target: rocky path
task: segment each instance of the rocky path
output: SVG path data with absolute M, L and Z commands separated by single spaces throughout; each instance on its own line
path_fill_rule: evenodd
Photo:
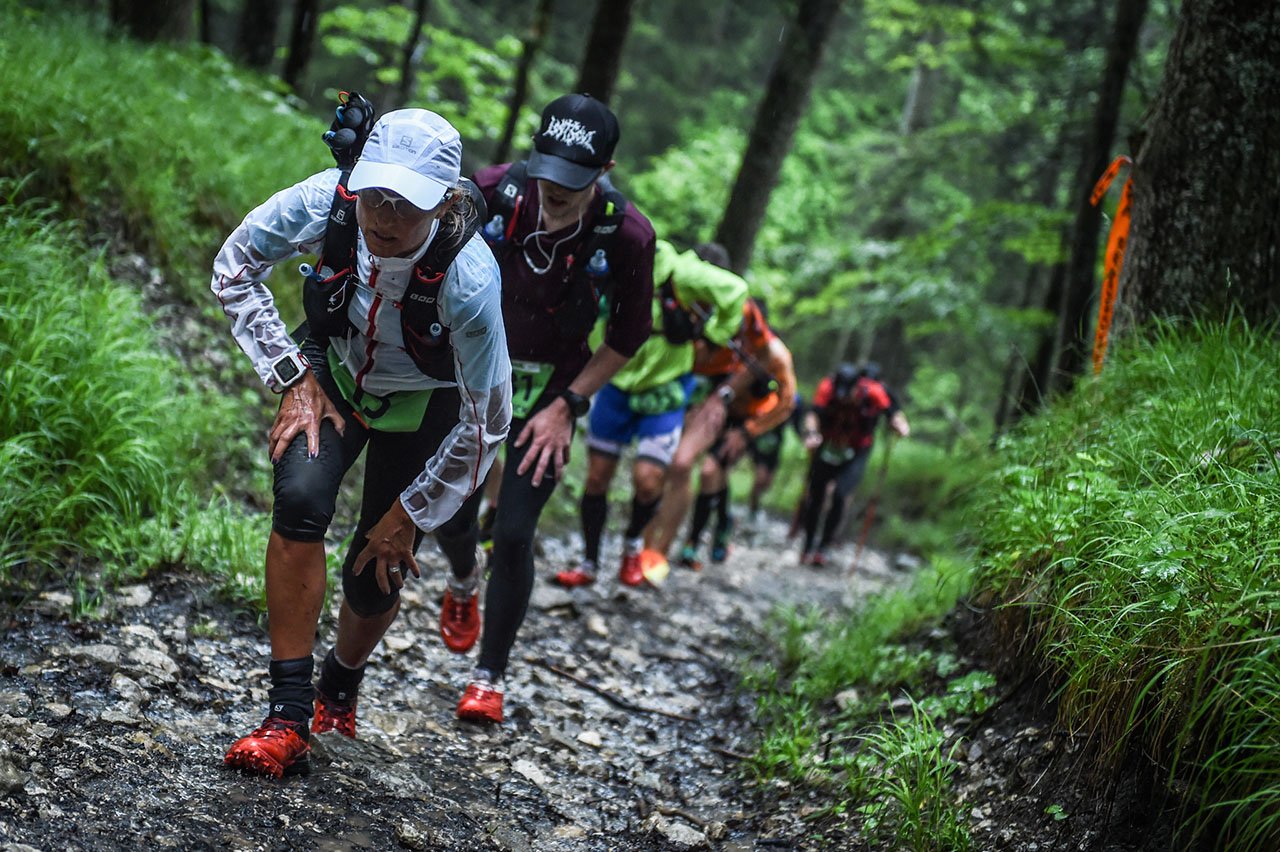
M 778 603 L 814 604 L 835 611 L 901 577 L 878 553 L 864 553 L 857 575 L 799 567 L 776 523 L 741 542 L 725 564 L 696 573 L 676 568 L 662 589 L 627 590 L 611 575 L 593 589 L 563 591 L 545 581 L 554 569 L 572 561 L 572 553 L 561 540 L 540 541 L 539 579 L 507 682 L 505 724 L 491 729 L 458 722 L 452 712 L 474 658 L 450 655 L 436 633 L 444 563 L 424 546 L 425 577 L 405 593 L 406 604 L 362 686 L 359 740 L 316 736 L 312 774 L 282 782 L 242 776 L 220 767 L 225 747 L 259 722 L 265 702 L 266 635 L 254 617 L 215 602 L 197 579 L 173 573 L 125 590 L 106 602 L 103 620 L 68 622 L 69 595 L 54 591 L 5 614 L 0 656 L 0 841 L 4 849 L 439 849 L 621 849 L 805 847 L 801 801 L 765 806 L 739 772 L 741 756 L 753 747 L 749 697 L 737 688 L 741 657 L 766 642 L 766 614 Z M 331 642 L 334 623 L 327 619 L 317 649 Z

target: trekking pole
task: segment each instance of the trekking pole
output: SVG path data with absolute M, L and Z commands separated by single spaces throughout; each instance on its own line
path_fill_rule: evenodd
M 894 442 L 892 437 L 886 437 L 886 441 L 883 458 L 876 485 L 866 507 L 864 521 L 853 560 L 848 571 L 850 576 L 856 572 L 874 520 L 876 508 L 887 477 L 891 450 Z

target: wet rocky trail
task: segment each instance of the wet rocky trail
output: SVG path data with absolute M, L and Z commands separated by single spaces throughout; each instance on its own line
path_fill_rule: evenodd
M 119 592 L 105 602 L 102 619 L 69 621 L 70 594 L 52 590 L 7 615 L 0 650 L 0 838 L 6 849 L 216 848 L 221 849 L 539 849 L 796 848 L 811 845 L 804 816 L 814 810 L 806 794 L 765 796 L 740 773 L 743 756 L 752 749 L 751 697 L 738 688 L 742 655 L 765 646 L 766 614 L 778 603 L 816 604 L 834 612 L 906 575 L 869 551 L 852 577 L 834 569 L 798 568 L 778 523 L 739 544 L 726 563 L 696 573 L 676 567 L 661 589 L 627 589 L 611 574 L 594 588 L 563 591 L 546 581 L 552 569 L 573 560 L 566 542 L 541 539 L 540 576 L 506 684 L 506 723 L 492 729 L 459 722 L 452 713 L 474 657 L 449 654 L 436 634 L 444 565 L 430 544 L 423 546 L 424 578 L 406 589 L 404 608 L 362 686 L 358 741 L 331 734 L 315 737 L 311 775 L 278 782 L 225 771 L 220 762 L 227 745 L 259 722 L 265 705 L 266 634 L 255 616 L 217 602 L 200 580 L 175 571 Z M 331 641 L 334 624 L 326 618 L 317 649 Z

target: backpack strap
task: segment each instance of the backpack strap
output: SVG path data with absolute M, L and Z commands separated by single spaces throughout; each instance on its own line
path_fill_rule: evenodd
M 453 229 L 445 233 L 438 233 L 432 244 L 416 265 L 401 305 L 401 323 L 406 352 L 424 374 L 443 381 L 453 381 L 454 375 L 450 330 L 440 322 L 438 304 L 440 289 L 449 268 L 486 219 L 486 205 L 482 194 L 472 181 L 463 179 L 461 183 L 467 195 L 454 204 L 461 207 L 456 216 L 448 215 L 439 227 Z
M 570 284 L 565 301 L 551 311 L 558 333 L 568 339 L 586 337 L 602 311 L 606 314 L 612 310 L 613 290 L 615 280 L 614 263 L 608 258 L 616 242 L 628 209 L 628 202 L 625 196 L 613 186 L 606 175 L 597 180 L 603 194 L 602 208 L 595 216 L 589 235 L 578 252 L 570 256 Z M 596 269 L 594 261 L 598 256 L 604 260 L 603 271 Z
M 692 310 L 681 303 L 675 291 L 674 275 L 667 278 L 659 288 L 658 295 L 662 319 L 662 328 L 660 332 L 667 341 L 675 345 L 683 344 L 702 338 L 705 330 L 705 313 L 696 309 L 696 304 Z
M 509 250 L 516 223 L 524 204 L 524 190 L 527 179 L 527 160 L 513 162 L 494 189 L 487 211 L 481 217 L 483 236 L 495 252 Z M 484 210 L 485 206 L 483 197 L 476 187 L 475 194 L 480 196 L 479 209 Z M 474 188 L 474 184 L 467 180 L 468 185 Z
M 345 335 L 347 330 L 346 308 L 354 289 L 354 283 L 350 280 L 356 273 L 357 226 L 355 213 L 356 195 L 345 188 L 351 174 L 349 168 L 342 170 L 337 183 L 326 226 L 323 251 L 314 269 L 305 275 L 303 287 L 303 306 L 311 334 L 318 339 Z

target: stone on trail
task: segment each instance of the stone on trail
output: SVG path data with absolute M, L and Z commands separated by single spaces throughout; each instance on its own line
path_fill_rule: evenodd
M 153 593 L 147 585 L 138 584 L 119 588 L 115 599 L 117 604 L 122 607 L 133 608 L 145 606 L 152 600 Z
M 660 814 L 654 813 L 643 823 L 646 831 L 659 834 L 678 849 L 691 849 L 708 846 L 708 841 L 706 836 L 703 832 L 688 825 L 682 821 L 676 820 L 669 820 Z
M 130 650 L 127 656 L 130 664 L 127 669 L 143 677 L 150 677 L 162 683 L 170 683 L 175 681 L 179 672 L 179 667 L 168 655 L 152 648 L 138 647 Z
M 114 645 L 104 644 L 90 644 L 61 650 L 62 654 L 70 657 L 75 661 L 95 663 L 113 668 L 119 664 L 121 657 L 120 648 Z
M 848 710 L 852 707 L 856 707 L 860 701 L 860 694 L 857 689 L 851 688 L 839 692 L 835 695 L 834 700 L 838 708 L 842 711 Z
M 548 786 L 551 782 L 550 777 L 535 763 L 526 759 L 519 759 L 512 766 L 512 770 L 540 788 Z
M 403 652 L 408 650 L 415 644 L 414 640 L 405 636 L 396 634 L 389 634 L 383 638 L 383 642 L 388 650 L 399 652 Z

